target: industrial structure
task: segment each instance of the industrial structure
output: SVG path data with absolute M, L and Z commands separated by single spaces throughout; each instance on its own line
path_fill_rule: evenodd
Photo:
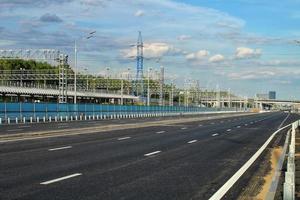
M 144 97 L 145 92 L 144 91 L 144 87 L 143 64 L 144 59 L 143 54 L 143 41 L 141 31 L 139 31 L 139 33 L 136 48 L 137 48 L 136 63 L 136 73 L 135 88 L 135 92 L 136 96 L 139 96 Z

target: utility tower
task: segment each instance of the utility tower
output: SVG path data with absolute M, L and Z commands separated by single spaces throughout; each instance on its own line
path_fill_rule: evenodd
M 144 94 L 143 75 L 143 43 L 141 31 L 139 31 L 139 33 L 137 43 L 137 48 L 136 63 L 137 61 L 136 75 L 135 92 L 137 96 L 141 95 L 143 98 Z
M 59 91 L 59 103 L 67 103 L 67 72 L 66 68 L 68 64 L 68 56 L 63 54 L 60 54 L 59 57 Z

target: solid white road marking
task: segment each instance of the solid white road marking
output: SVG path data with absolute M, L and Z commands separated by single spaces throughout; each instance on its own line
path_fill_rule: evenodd
M 157 131 L 159 132 L 155 132 L 158 134 L 165 133 L 165 131 Z
M 119 141 L 122 140 L 130 139 L 132 137 L 121 137 L 123 138 L 118 138 Z
M 186 143 L 191 144 L 197 142 L 197 140 L 193 140 Z
M 231 131 L 231 129 L 227 129 L 227 132 Z
M 162 151 L 156 151 L 149 153 L 143 155 L 146 156 L 150 156 L 160 153 Z
M 57 182 L 67 179 L 82 175 L 81 173 L 76 173 L 74 174 L 73 174 L 59 178 L 55 179 L 40 183 L 42 185 L 46 185 Z
M 49 149 L 48 151 L 55 151 L 60 150 L 69 149 L 73 147 L 71 146 L 64 146 L 66 147 L 61 147 Z
M 11 129 L 6 131 L 10 132 L 15 131 L 20 131 L 24 129 Z
M 290 116 L 290 112 L 286 117 L 281 123 L 278 128 L 278 129 L 282 127 L 282 126 L 288 118 Z
M 214 137 L 220 135 L 217 133 L 215 134 L 211 135 Z
M 220 189 L 209 198 L 209 200 L 220 200 L 228 191 L 240 178 L 256 160 L 262 153 L 266 148 L 278 132 L 292 125 L 290 124 L 286 126 L 279 129 L 272 134 L 269 138 L 254 155 L 237 171 Z

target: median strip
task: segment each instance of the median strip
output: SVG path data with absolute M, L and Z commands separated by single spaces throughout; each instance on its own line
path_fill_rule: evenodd
M 157 121 L 138 123 L 119 124 L 109 125 L 103 125 L 90 127 L 70 128 L 55 130 L 39 131 L 28 133 L 1 134 L 0 135 L 0 143 L 19 141 L 36 139 L 40 139 L 56 137 L 67 136 L 96 133 L 112 131 L 129 129 L 142 128 L 157 126 L 173 126 L 176 124 L 184 123 L 188 122 L 205 121 L 207 117 L 195 117 L 193 118 L 186 118 L 188 119 L 183 118 Z M 256 115 L 256 113 L 241 113 L 237 114 L 232 114 L 235 115 L 242 116 Z M 213 119 L 218 119 L 223 118 L 220 116 L 214 116 Z M 64 124 L 59 124 L 62 125 Z
M 51 180 L 40 183 L 42 185 L 46 185 L 50 184 L 64 180 L 75 177 L 82 175 L 81 173 L 77 173 L 73 174 L 66 176 Z

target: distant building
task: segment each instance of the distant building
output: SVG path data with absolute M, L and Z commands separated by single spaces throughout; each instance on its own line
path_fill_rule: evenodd
M 272 100 L 275 100 L 276 98 L 276 91 L 269 91 L 269 93 L 268 98 Z
M 270 99 L 271 100 L 275 100 L 276 98 L 276 92 L 274 91 L 269 91 L 269 93 L 264 93 L 256 94 L 256 98 L 262 100 L 266 100 Z

